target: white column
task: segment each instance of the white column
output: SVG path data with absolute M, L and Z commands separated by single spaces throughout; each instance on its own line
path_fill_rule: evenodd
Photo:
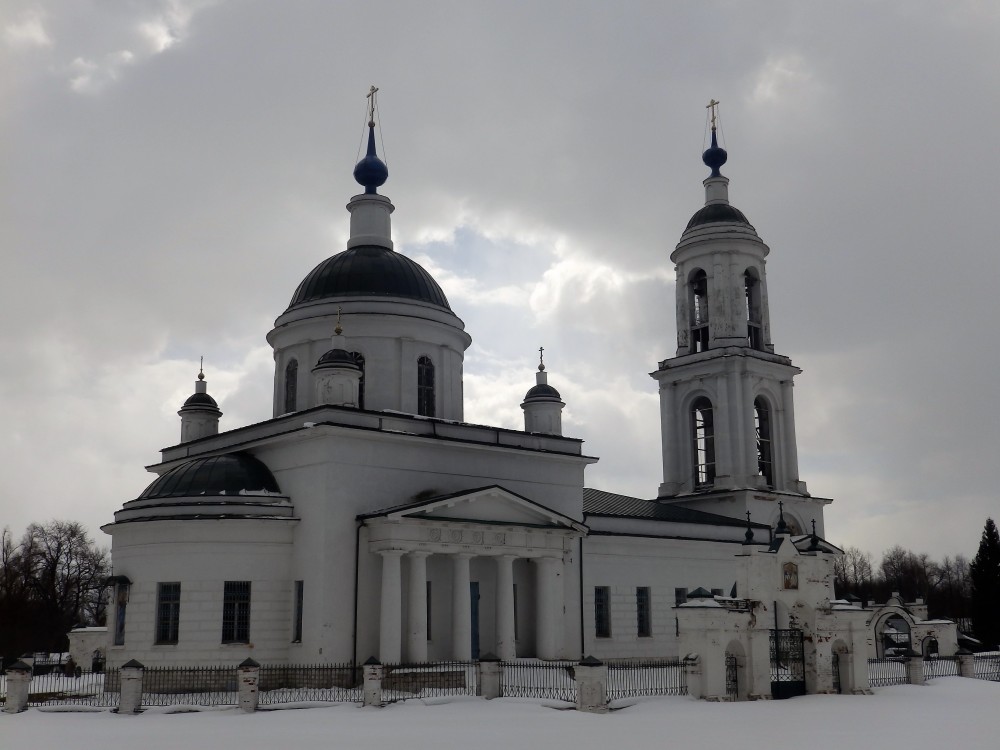
M 562 567 L 561 559 L 550 557 L 544 557 L 536 559 L 536 607 L 537 657 L 543 659 L 559 659 L 562 645 L 560 636 L 564 607 L 562 584 L 559 574 Z
M 496 558 L 495 630 L 496 636 L 497 656 L 502 660 L 516 659 L 514 609 L 513 572 L 512 564 L 515 557 L 510 555 L 501 555 Z
M 457 554 L 452 556 L 453 564 L 452 585 L 452 654 L 454 659 L 462 661 L 470 661 L 472 646 L 471 617 L 470 568 L 470 554 Z
M 427 662 L 427 615 L 426 560 L 430 553 L 423 551 L 414 551 L 407 554 L 409 563 L 407 651 L 407 658 L 410 662 L 418 663 Z
M 401 562 L 402 550 L 384 550 L 379 553 L 382 558 L 382 571 L 379 650 L 379 659 L 384 665 L 401 662 Z
M 676 390 L 672 383 L 663 380 L 660 385 L 660 402 L 661 432 L 663 463 L 663 483 L 661 487 L 661 494 L 675 494 L 683 480 L 680 476 L 676 433 L 677 427 L 675 416 L 675 405 L 674 401 Z
M 785 464 L 783 468 L 783 478 L 786 485 L 778 489 L 798 489 L 791 484 L 799 480 L 793 397 L 793 382 L 789 379 L 781 383 L 783 407 L 783 420 L 782 441 L 784 443 L 782 453 L 785 459 Z

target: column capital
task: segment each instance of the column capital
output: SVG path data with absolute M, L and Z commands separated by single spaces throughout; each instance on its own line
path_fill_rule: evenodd
M 429 550 L 417 549 L 419 550 L 411 550 L 405 551 L 405 554 L 410 557 L 428 557 L 434 553 Z

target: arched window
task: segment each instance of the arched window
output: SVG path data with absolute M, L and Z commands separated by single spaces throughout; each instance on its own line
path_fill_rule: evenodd
M 350 355 L 359 367 L 361 372 L 361 376 L 358 385 L 358 409 L 365 409 L 365 359 L 362 353 L 356 352 L 351 352 Z
M 708 288 L 707 273 L 700 269 L 693 273 L 689 281 L 690 331 L 690 352 L 695 353 L 706 351 L 709 346 L 709 327 Z
M 694 402 L 691 409 L 692 433 L 693 437 L 694 483 L 696 489 L 711 487 L 714 482 L 716 471 L 715 459 L 713 410 L 711 402 L 706 397 L 701 397 Z
M 297 410 L 297 388 L 298 364 L 296 359 L 292 359 L 288 363 L 285 370 L 284 389 L 284 413 L 290 413 Z
M 418 359 L 417 374 L 417 415 L 435 417 L 435 394 L 434 365 L 428 356 L 422 356 Z
M 764 477 L 768 487 L 774 487 L 773 474 L 772 441 L 770 412 L 767 402 L 762 398 L 758 397 L 754 402 L 754 424 L 757 450 L 758 476 Z
M 761 350 L 763 346 L 760 303 L 760 288 L 759 279 L 748 269 L 744 274 L 747 327 L 747 336 L 748 344 L 752 349 Z

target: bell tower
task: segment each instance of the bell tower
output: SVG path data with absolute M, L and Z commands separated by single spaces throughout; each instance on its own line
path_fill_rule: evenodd
M 803 533 L 814 518 L 822 532 L 822 507 L 831 501 L 811 497 L 799 477 L 793 402 L 793 378 L 801 372 L 788 358 L 776 353 L 771 337 L 765 262 L 770 250 L 743 213 L 729 203 L 729 179 L 719 172 L 729 156 L 718 144 L 716 100 L 710 102 L 712 143 L 702 156 L 711 173 L 704 181 L 705 205 L 693 215 L 670 257 L 676 272 L 676 356 L 662 361 L 651 375 L 659 384 L 664 482 L 659 487 L 659 500 L 741 519 L 749 510 L 755 521 L 774 524 L 779 516 L 778 501 L 784 501 L 785 517 L 794 533 Z

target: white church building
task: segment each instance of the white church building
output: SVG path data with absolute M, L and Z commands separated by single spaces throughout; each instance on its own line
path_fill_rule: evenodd
M 149 469 L 158 476 L 137 498 L 124 504 L 104 530 L 111 536 L 114 583 L 107 652 L 109 668 L 135 658 L 147 666 L 199 664 L 361 662 L 374 655 L 384 663 L 466 660 L 491 652 L 502 659 L 678 656 L 678 609 L 697 588 L 722 597 L 748 597 L 741 564 L 749 545 L 767 551 L 782 516 L 792 539 L 822 538 L 825 499 L 810 496 L 798 473 L 792 381 L 800 371 L 772 343 L 766 270 L 769 248 L 728 197 L 729 180 L 718 172 L 727 157 L 714 138 L 703 159 L 712 172 L 704 182 L 705 204 L 694 213 L 670 257 L 676 268 L 676 350 L 652 366 L 661 399 L 663 482 L 644 499 L 587 487 L 584 470 L 595 461 L 580 440 L 562 434 L 562 399 L 541 365 L 523 400 L 524 430 L 469 424 L 463 420 L 463 356 L 473 340 L 432 275 L 392 246 L 390 200 L 377 192 L 389 174 L 376 152 L 372 117 L 366 155 L 353 171 L 364 192 L 349 199 L 350 237 L 346 247 L 308 272 L 267 335 L 275 360 L 272 419 L 220 432 L 221 411 L 200 373 L 194 393 L 180 408 L 181 438 Z

